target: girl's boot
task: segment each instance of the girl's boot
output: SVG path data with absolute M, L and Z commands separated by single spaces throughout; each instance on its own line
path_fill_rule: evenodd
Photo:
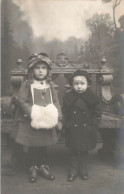
M 37 180 L 38 174 L 37 170 L 38 172 L 38 167 L 36 166 L 31 166 L 29 170 L 29 182 L 31 183 L 35 183 Z
M 48 165 L 41 165 L 39 169 L 39 175 L 40 175 L 45 178 L 50 180 L 54 180 L 55 178 L 56 177 L 52 174 Z

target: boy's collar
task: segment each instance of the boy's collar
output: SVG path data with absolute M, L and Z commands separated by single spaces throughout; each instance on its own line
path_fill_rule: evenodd
M 80 99 L 84 100 L 87 104 L 91 106 L 98 103 L 99 101 L 98 97 L 88 88 L 87 89 L 85 92 L 81 93 L 81 94 L 76 92 L 72 89 L 68 94 L 66 100 L 66 101 L 68 105 L 69 106 L 73 105 L 77 100 L 77 99 L 81 98 Z

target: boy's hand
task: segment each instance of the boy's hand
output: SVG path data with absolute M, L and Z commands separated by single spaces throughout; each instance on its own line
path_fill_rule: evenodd
M 62 122 L 60 121 L 58 121 L 58 124 L 56 126 L 56 130 L 58 131 L 62 130 Z

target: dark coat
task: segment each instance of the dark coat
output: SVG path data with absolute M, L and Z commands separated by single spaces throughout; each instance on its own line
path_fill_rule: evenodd
M 18 106 L 19 108 L 16 116 L 16 120 L 18 124 L 18 129 L 15 135 L 15 141 L 23 145 L 29 146 L 33 146 L 37 147 L 51 145 L 57 143 L 58 140 L 56 130 L 54 129 L 47 130 L 43 129 L 41 130 L 37 130 L 31 127 L 31 121 L 30 117 L 31 113 L 31 108 L 33 104 L 31 90 L 31 85 L 27 82 L 29 81 L 25 81 L 22 85 L 20 90 L 18 100 L 17 99 Z M 55 90 L 51 83 L 50 82 L 50 87 L 52 95 L 54 105 L 57 107 L 59 113 L 59 117 L 62 117 L 61 111 L 57 95 Z
M 96 144 L 96 140 L 97 130 L 100 119 L 101 114 L 100 109 L 99 101 L 98 97 L 93 94 L 91 90 L 87 89 L 85 93 L 79 94 L 72 90 L 69 92 L 67 94 L 64 98 L 63 105 L 64 126 L 65 130 L 65 134 L 66 146 L 76 151 L 87 151 L 94 148 Z

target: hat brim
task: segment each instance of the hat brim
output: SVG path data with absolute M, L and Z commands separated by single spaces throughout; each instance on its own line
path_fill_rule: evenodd
M 39 58 L 39 59 L 34 60 L 30 63 L 28 68 L 31 69 L 35 66 L 41 62 L 43 62 L 47 65 L 50 70 L 51 70 L 51 62 L 45 59 L 43 59 Z

